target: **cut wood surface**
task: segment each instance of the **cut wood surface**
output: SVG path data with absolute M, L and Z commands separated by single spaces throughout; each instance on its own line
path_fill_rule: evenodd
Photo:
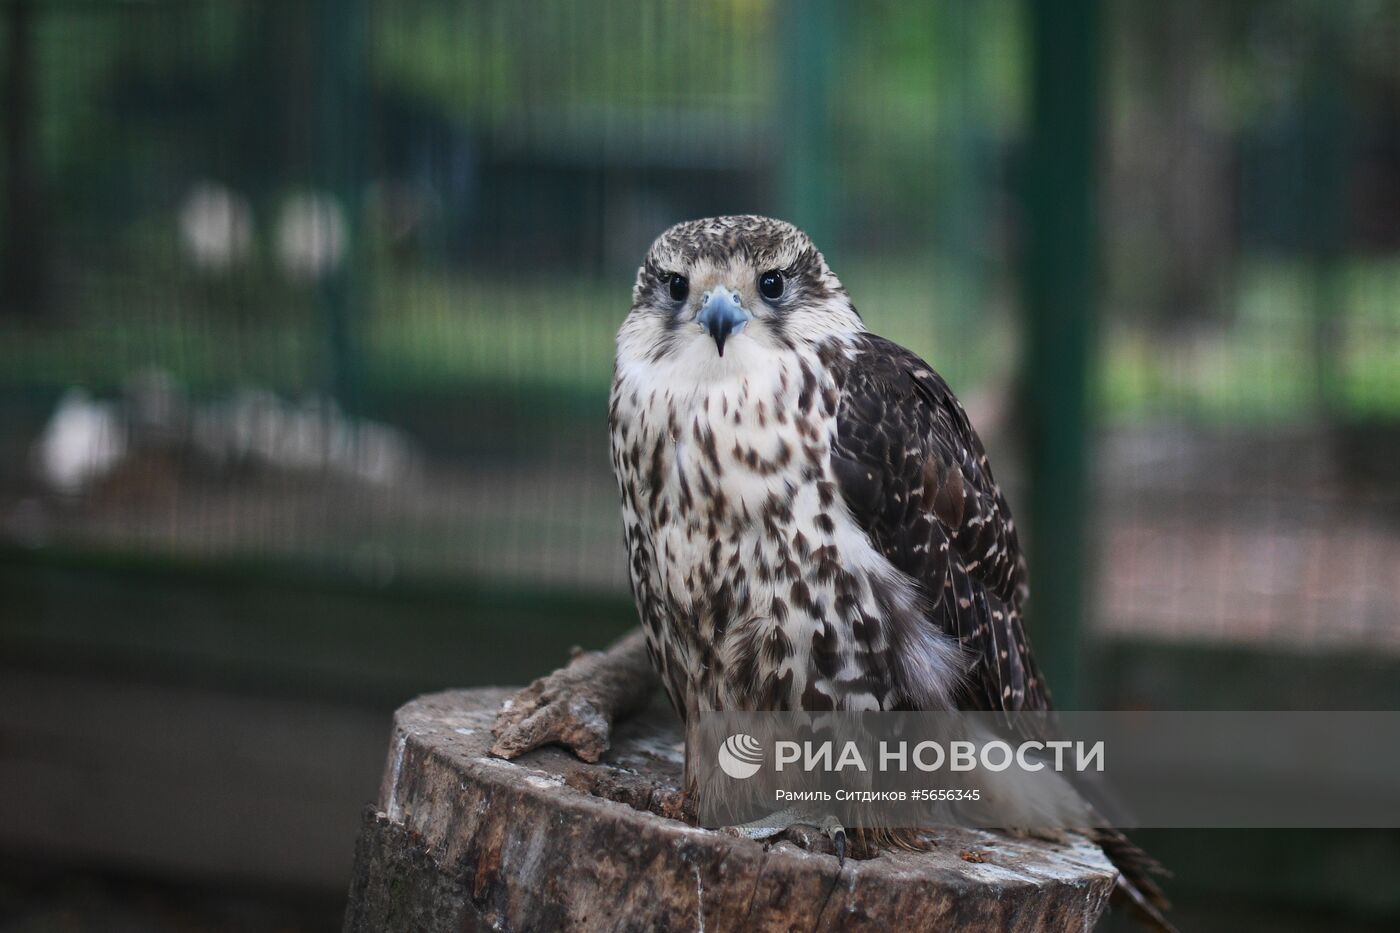
M 556 747 L 542 748 L 509 761 L 491 755 L 493 721 L 511 689 L 442 692 L 420 698 L 398 710 L 377 806 L 367 811 L 358 843 L 345 930 L 639 930 L 848 930 L 1083 931 L 1091 929 L 1107 904 L 1116 873 L 1097 847 L 1085 840 L 1056 844 L 961 828 L 938 831 L 930 851 L 883 851 L 872 859 L 839 861 L 783 838 L 770 845 L 692 826 L 656 814 L 674 801 L 683 763 L 679 724 L 668 710 L 652 709 L 615 727 L 611 748 L 594 764 Z

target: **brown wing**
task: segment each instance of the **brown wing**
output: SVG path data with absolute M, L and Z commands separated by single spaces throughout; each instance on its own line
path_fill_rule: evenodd
M 831 456 L 842 494 L 852 514 L 884 556 L 923 587 L 930 604 L 929 620 L 964 645 L 973 661 L 957 700 L 963 708 L 1013 711 L 1048 709 L 1050 700 L 1024 633 L 1021 608 L 1026 594 L 1026 571 L 1009 508 L 994 478 L 981 443 L 957 399 L 939 375 L 916 355 L 885 339 L 866 334 L 857 355 L 846 366 L 837 416 L 837 439 Z

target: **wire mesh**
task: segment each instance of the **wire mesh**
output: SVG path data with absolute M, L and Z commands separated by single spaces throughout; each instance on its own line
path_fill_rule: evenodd
M 1025 370 L 1017 299 L 1018 186 L 1025 131 L 1025 31 L 1020 3 L 543 2 L 417 0 L 59 3 L 0 4 L 8 119 L 5 178 L 31 196 L 5 201 L 7 244 L 26 237 L 34 283 L 9 275 L 0 316 L 0 536 L 21 546 L 130 551 L 215 562 L 252 558 L 385 580 L 407 575 L 618 592 L 626 585 L 603 422 L 613 334 L 626 310 L 633 271 L 651 238 L 676 219 L 727 212 L 772 212 L 810 227 L 872 328 L 925 354 L 965 399 L 1018 503 L 1016 384 Z M 1099 333 L 1095 391 L 1095 625 L 1103 632 L 1319 645 L 1400 642 L 1400 260 L 1400 69 L 1395 5 L 1120 3 L 1106 5 Z

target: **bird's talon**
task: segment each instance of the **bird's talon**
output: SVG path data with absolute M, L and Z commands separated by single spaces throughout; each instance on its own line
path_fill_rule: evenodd
M 778 835 L 797 825 L 813 827 L 833 843 L 839 866 L 843 864 L 848 851 L 848 839 L 845 829 L 836 817 L 830 814 L 820 815 L 803 808 L 788 808 L 751 822 L 722 828 L 723 833 L 740 836 L 769 844 Z M 811 849 L 810 836 L 805 839 L 800 833 L 795 837 L 787 837 L 805 849 Z
M 838 864 L 843 866 L 847 850 L 847 835 L 844 827 L 834 815 L 826 814 L 820 820 L 817 825 L 821 832 L 831 840 L 835 849 L 838 860 Z

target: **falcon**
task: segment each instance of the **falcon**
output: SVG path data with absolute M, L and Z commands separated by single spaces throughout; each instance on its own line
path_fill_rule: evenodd
M 679 223 L 658 236 L 638 271 L 629 313 L 619 331 L 609 411 L 612 465 L 618 480 L 631 585 L 651 657 L 671 702 L 683 717 L 719 710 L 1045 710 L 1051 699 L 1023 629 L 1028 574 L 1012 516 L 977 434 L 947 383 L 918 355 L 868 331 L 841 283 L 804 232 L 782 221 L 747 214 Z M 1151 914 L 1164 901 L 1143 870 L 1151 861 L 1119 834 L 1102 842 L 1118 863 L 1127 895 Z

